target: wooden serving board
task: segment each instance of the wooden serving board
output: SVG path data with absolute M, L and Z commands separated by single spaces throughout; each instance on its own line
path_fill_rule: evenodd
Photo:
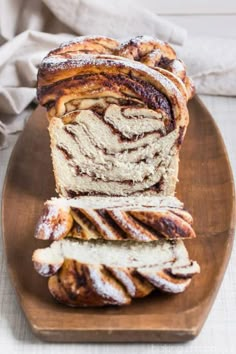
M 190 286 L 183 294 L 169 295 L 156 292 L 146 298 L 133 301 L 132 305 L 126 307 L 86 308 L 72 309 L 56 303 L 47 290 L 47 280 L 35 273 L 31 260 L 32 252 L 37 248 L 47 246 L 48 242 L 33 239 L 35 224 L 41 212 L 44 201 L 55 195 L 45 111 L 38 107 L 28 122 L 16 145 L 10 161 L 6 177 L 3 198 L 3 231 L 9 271 L 13 285 L 17 292 L 20 304 L 33 331 L 40 338 L 47 341 L 76 342 L 182 342 L 193 338 L 199 333 L 211 307 L 220 285 L 231 253 L 235 223 L 233 178 L 224 144 L 213 119 L 199 99 L 195 97 L 189 104 L 191 121 L 181 153 L 180 171 L 177 195 L 194 216 L 194 224 L 198 239 L 185 242 L 190 254 L 191 258 L 197 260 L 201 267 L 201 274 L 194 277 Z

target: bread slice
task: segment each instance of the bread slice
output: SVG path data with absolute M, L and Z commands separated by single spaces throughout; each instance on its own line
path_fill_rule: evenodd
M 43 213 L 38 222 L 35 232 L 35 237 L 41 239 L 58 240 L 68 236 L 71 236 L 83 239 L 129 240 L 134 240 L 142 242 L 147 242 L 165 238 L 168 239 L 180 239 L 193 238 L 196 236 L 192 226 L 193 221 L 191 215 L 183 208 L 183 204 L 176 197 L 88 197 L 84 196 L 73 199 L 55 198 L 46 202 L 44 208 Z
M 132 298 L 147 296 L 155 288 L 170 293 L 178 293 L 184 291 L 191 281 L 192 276 L 200 271 L 197 263 L 189 259 L 188 253 L 182 241 L 156 241 L 144 244 L 139 242 L 131 241 L 124 242 L 120 241 L 107 241 L 99 240 L 89 241 L 70 239 L 53 242 L 50 247 L 36 250 L 33 255 L 34 266 L 38 273 L 49 278 L 49 289 L 51 293 L 58 301 L 71 306 L 99 306 L 111 304 L 116 305 L 130 304 Z

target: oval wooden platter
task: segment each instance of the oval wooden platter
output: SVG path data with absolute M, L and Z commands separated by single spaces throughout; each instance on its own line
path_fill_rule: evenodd
M 177 195 L 194 216 L 194 224 L 198 239 L 185 242 L 192 258 L 197 260 L 201 267 L 201 274 L 195 277 L 186 292 L 176 295 L 165 295 L 157 292 L 146 298 L 134 301 L 130 306 L 124 307 L 90 308 L 72 309 L 56 303 L 47 291 L 47 279 L 40 276 L 34 271 L 31 260 L 33 249 L 49 245 L 44 241 L 34 240 L 33 235 L 36 222 L 41 212 L 44 201 L 55 195 L 45 112 L 42 108 L 37 108 L 29 120 L 16 145 L 10 161 L 6 177 L 3 198 L 3 231 L 9 271 L 13 285 L 17 292 L 20 304 L 34 333 L 42 339 L 49 341 L 72 342 L 181 342 L 194 338 L 199 332 L 209 312 L 220 285 L 231 253 L 235 224 L 234 201 L 234 185 L 227 153 L 220 134 L 212 118 L 197 96 L 189 104 L 191 120 L 181 154 L 180 171 Z

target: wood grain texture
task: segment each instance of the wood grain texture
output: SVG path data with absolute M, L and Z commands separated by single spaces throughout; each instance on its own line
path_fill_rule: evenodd
M 47 123 L 44 112 L 41 108 L 37 109 L 30 119 L 13 152 L 8 168 L 3 196 L 3 229 L 5 248 L 12 282 L 18 294 L 20 303 L 34 333 L 41 338 L 49 341 L 74 342 L 162 342 L 184 341 L 194 338 L 199 332 L 205 320 L 216 295 L 226 268 L 232 247 L 235 222 L 233 180 L 227 155 L 222 139 L 213 120 L 199 99 L 195 97 L 189 104 L 191 121 L 181 154 L 180 172 L 177 196 L 184 201 L 186 206 L 194 216 L 194 223 L 198 238 L 185 242 L 192 258 L 197 260 L 201 266 L 201 274 L 195 277 L 185 293 L 177 295 L 161 294 L 157 292 L 146 298 L 135 301 L 131 306 L 120 308 L 111 307 L 100 309 L 71 309 L 58 304 L 52 299 L 47 289 L 47 280 L 41 277 L 34 271 L 31 260 L 33 249 L 46 246 L 47 242 L 33 239 L 34 226 L 42 210 L 43 202 L 55 194 L 50 155 L 48 134 L 46 129 Z

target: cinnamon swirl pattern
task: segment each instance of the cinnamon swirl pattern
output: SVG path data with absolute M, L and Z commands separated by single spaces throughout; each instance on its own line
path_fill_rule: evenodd
M 110 38 L 99 36 L 84 36 L 63 44 L 58 48 L 50 52 L 48 56 L 59 56 L 68 58 L 72 58 L 81 54 L 91 54 L 114 55 L 124 57 L 133 60 L 141 62 L 156 70 L 162 70 L 162 73 L 174 82 L 187 99 L 189 99 L 193 96 L 195 91 L 193 83 L 190 77 L 187 76 L 185 63 L 177 58 L 176 54 L 173 48 L 167 43 L 149 36 L 139 36 L 124 42 L 119 42 L 116 40 Z
M 138 52 L 140 56 L 127 44 L 117 46 L 117 42 L 107 39 L 107 47 L 105 38 L 87 38 L 71 43 L 51 52 L 43 61 L 39 70 L 38 81 L 38 97 L 41 104 L 47 107 L 50 122 L 49 129 L 51 140 L 52 156 L 58 194 L 71 198 L 80 195 L 113 195 L 159 194 L 170 195 L 174 193 L 178 171 L 178 152 L 183 140 L 188 122 L 188 113 L 185 98 L 175 81 L 170 79 L 171 72 L 163 74 L 164 69 L 156 70 L 140 62 L 147 60 L 150 51 L 161 50 L 165 56 L 174 57 L 174 52 L 165 44 L 149 42 L 139 39 L 140 48 Z M 141 46 L 146 45 L 146 50 Z
M 189 121 L 187 102 L 194 93 L 194 87 L 183 63 L 169 44 L 149 37 L 137 37 L 122 43 L 111 38 L 96 36 L 78 38 L 62 45 L 49 53 L 39 67 L 37 94 L 40 104 L 47 109 L 52 158 L 57 190 L 61 198 L 53 198 L 45 203 L 43 212 L 36 226 L 35 238 L 53 241 L 49 247 L 35 250 L 32 260 L 37 273 L 49 278 L 48 287 L 50 292 L 57 301 L 70 306 L 128 305 L 135 298 L 145 297 L 156 289 L 170 293 L 180 293 L 186 289 L 194 275 L 200 272 L 198 263 L 190 259 L 182 240 L 195 238 L 192 216 L 184 208 L 183 204 L 174 195 L 178 172 L 179 153 Z

